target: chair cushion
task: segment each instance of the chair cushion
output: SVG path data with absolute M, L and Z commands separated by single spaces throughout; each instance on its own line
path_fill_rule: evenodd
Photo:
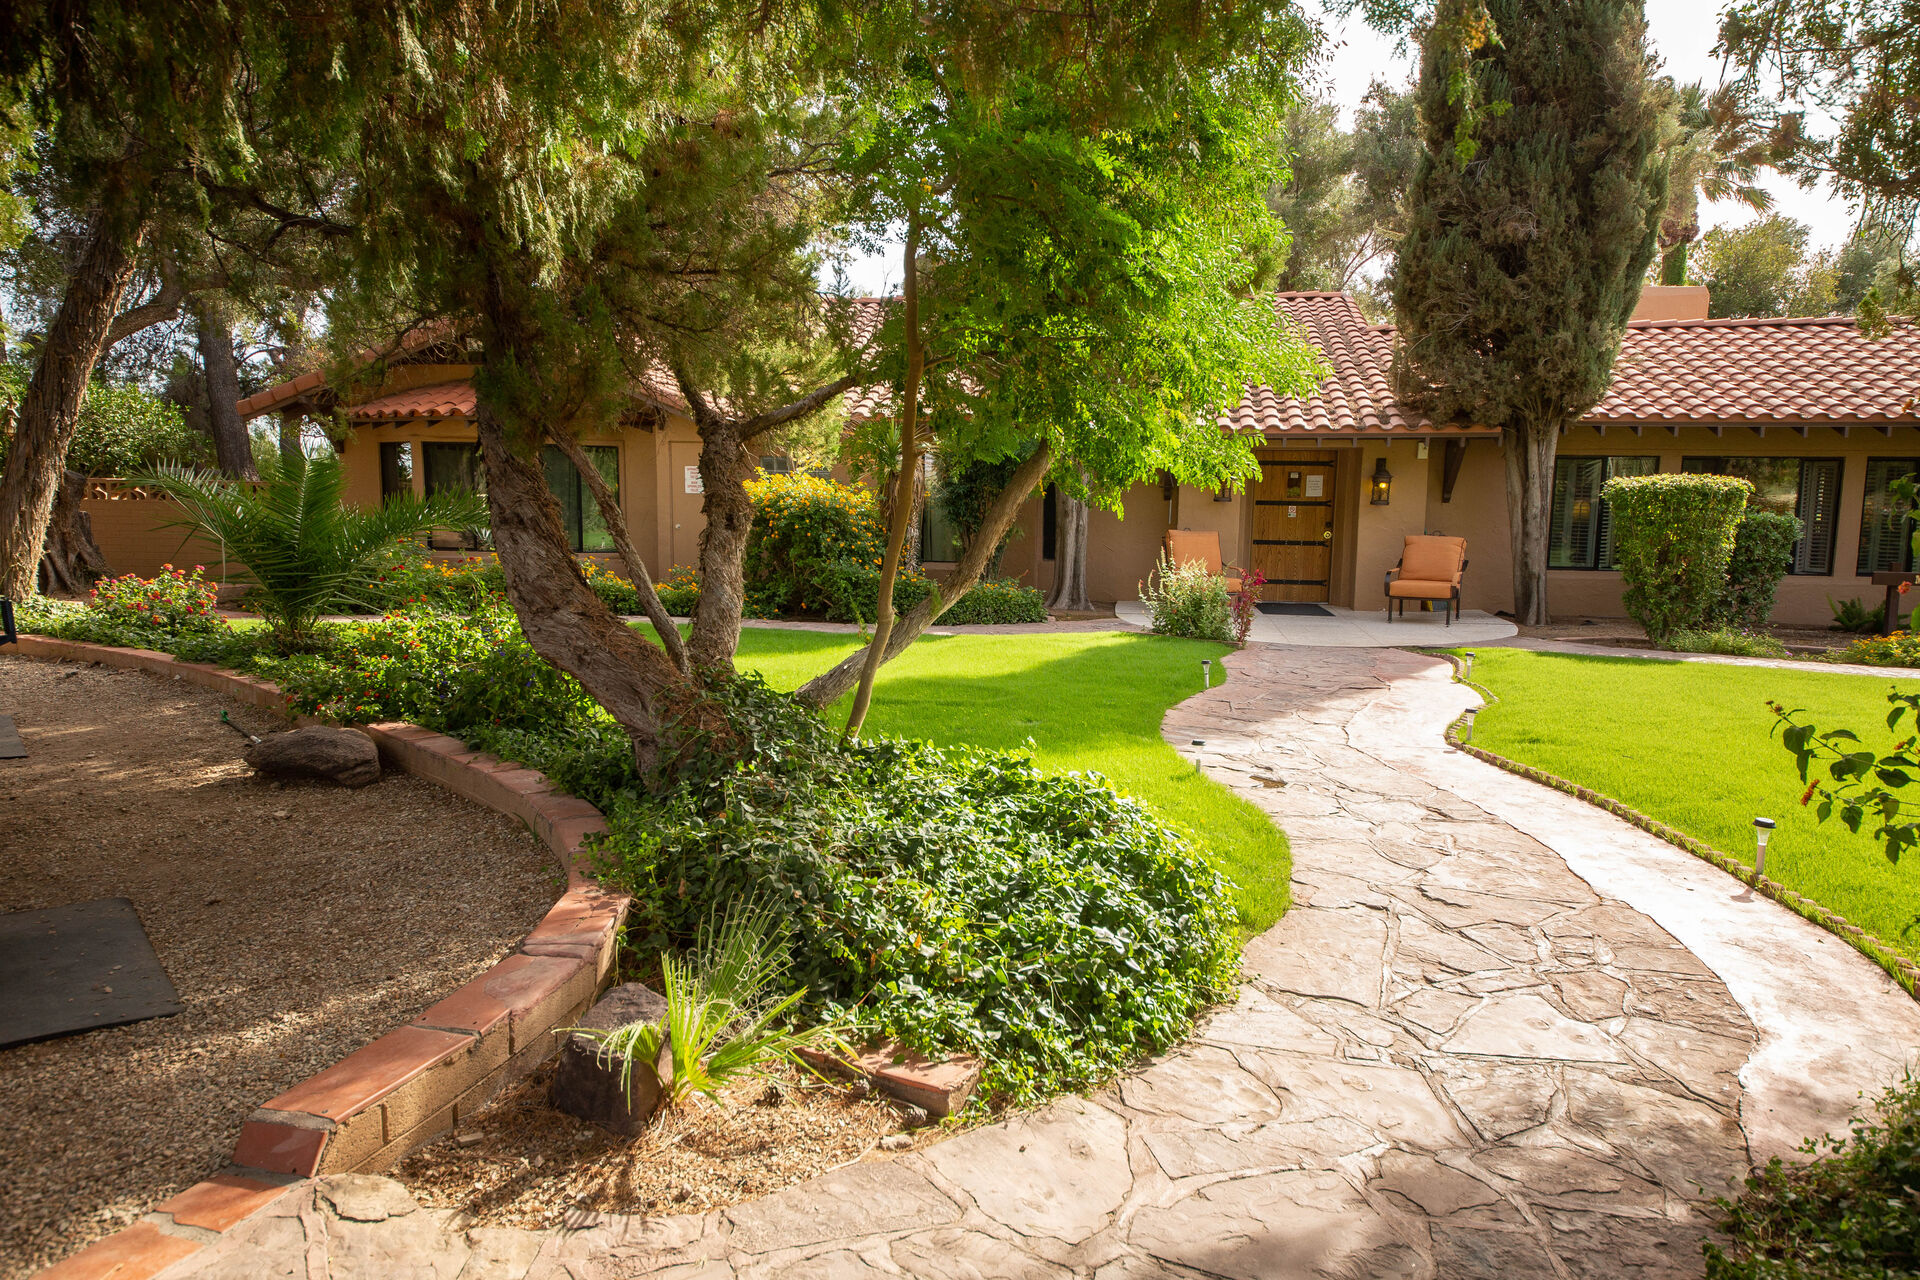
M 1411 579 L 1403 577 L 1388 583 L 1388 596 L 1396 598 L 1433 599 L 1450 599 L 1455 588 L 1453 582 L 1427 579 Z
M 1401 567 L 1401 578 L 1451 583 L 1458 580 L 1465 556 L 1466 542 L 1465 538 L 1430 535 L 1410 535 L 1405 538 Z
M 1224 565 L 1218 532 L 1169 529 L 1165 536 L 1165 548 L 1169 559 L 1177 566 L 1199 561 L 1208 573 L 1220 574 Z
M 1244 586 L 1241 578 L 1233 576 L 1225 576 L 1224 581 L 1226 591 L 1230 594 L 1238 594 Z

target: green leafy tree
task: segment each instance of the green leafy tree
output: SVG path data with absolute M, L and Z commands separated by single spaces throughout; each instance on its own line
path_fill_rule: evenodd
M 1546 573 L 1554 458 L 1559 435 L 1601 399 L 1657 240 L 1667 201 L 1659 96 L 1650 80 L 1643 10 L 1629 0 L 1576 0 L 1547 6 L 1502 0 L 1488 5 L 1497 36 L 1469 49 L 1437 26 L 1424 36 L 1418 96 L 1423 149 L 1408 197 L 1409 224 L 1392 276 L 1399 337 L 1393 373 L 1399 395 L 1439 421 L 1473 421 L 1501 428 L 1506 462 L 1516 618 L 1529 626 L 1547 621 Z M 1459 97 L 1464 78 L 1508 109 L 1469 116 Z
M 1669 77 L 1660 82 L 1669 99 L 1668 139 L 1665 150 L 1670 173 L 1668 206 L 1660 227 L 1661 284 L 1687 285 L 1689 248 L 1700 237 L 1699 208 L 1700 200 L 1716 201 L 1734 199 L 1761 213 L 1772 207 L 1772 195 L 1756 182 L 1762 169 L 1772 164 L 1774 149 L 1748 87 L 1738 83 L 1724 85 L 1709 93 L 1699 81 L 1676 87 Z
M 1714 228 L 1701 238 L 1697 260 L 1698 274 L 1710 293 L 1710 315 L 1715 318 L 1826 315 L 1839 309 L 1838 273 L 1833 255 L 1808 253 L 1809 227 L 1791 218 L 1776 213 L 1740 228 Z
M 1785 168 L 1808 186 L 1827 180 L 1860 210 L 1856 233 L 1870 243 L 1891 242 L 1901 247 L 1901 264 L 1885 288 L 1870 288 L 1858 306 L 1862 325 L 1871 332 L 1885 327 L 1890 311 L 1920 311 L 1910 253 L 1920 222 L 1920 112 L 1914 109 L 1915 86 L 1920 83 L 1920 23 L 1909 0 L 1737 0 L 1723 13 L 1719 48 L 1741 70 L 1756 93 L 1772 88 L 1787 105 L 1772 112 L 1773 142 Z M 1809 120 L 1832 120 L 1832 130 L 1809 129 Z
M 238 482 L 215 473 L 176 465 L 162 466 L 138 478 L 166 492 L 183 510 L 177 523 L 222 546 L 227 556 L 243 566 L 252 585 L 247 598 L 269 622 L 282 646 L 291 650 L 310 646 L 319 617 L 333 610 L 379 611 L 372 593 L 377 574 L 389 563 L 393 543 L 433 530 L 473 527 L 484 522 L 484 505 L 472 494 L 443 491 L 424 498 L 398 494 L 376 508 L 364 509 L 345 504 L 343 467 L 331 452 L 312 459 L 282 462 L 272 456 L 257 485 Z

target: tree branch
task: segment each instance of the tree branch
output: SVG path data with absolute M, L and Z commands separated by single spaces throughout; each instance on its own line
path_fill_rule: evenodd
M 649 570 L 634 548 L 620 502 L 571 432 L 550 426 L 547 435 L 569 460 L 591 491 L 618 552 L 626 564 L 644 613 L 655 628 L 662 646 L 681 674 L 692 675 L 692 669 L 683 638 L 654 588 Z
M 1028 496 L 1043 481 L 1052 460 L 1050 444 L 1043 441 L 1028 460 L 1021 465 L 994 501 L 949 578 L 903 617 L 891 632 L 878 661 L 882 664 L 898 656 L 946 611 L 976 585 Z M 813 708 L 826 708 L 856 687 L 872 647 L 871 643 L 801 687 L 794 696 Z
M 811 415 L 835 397 L 851 389 L 858 384 L 860 374 L 849 373 L 779 408 L 756 415 L 741 422 L 738 427 L 739 438 L 744 442 L 767 431 Z

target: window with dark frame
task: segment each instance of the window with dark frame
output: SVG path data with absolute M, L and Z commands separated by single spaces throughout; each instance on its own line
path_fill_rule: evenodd
M 1044 561 L 1056 560 L 1057 524 L 1058 520 L 1056 487 L 1050 483 L 1044 489 L 1042 505 L 1042 541 L 1041 554 Z
M 1920 459 L 1868 459 L 1866 463 L 1865 488 L 1856 572 L 1863 577 L 1877 572 L 1910 572 L 1913 566 L 1911 535 L 1915 529 L 1912 516 L 1897 513 L 1891 491 L 1892 482 L 1900 477 L 1920 475 Z
M 429 495 L 442 492 L 485 493 L 485 473 L 478 442 L 423 442 L 421 448 L 425 487 Z M 429 545 L 437 548 L 474 550 L 486 544 L 483 530 L 462 530 L 458 531 L 437 531 L 428 535 Z
M 1615 568 L 1611 514 L 1600 494 L 1606 481 L 1618 475 L 1641 475 L 1657 473 L 1660 460 L 1655 456 L 1556 457 L 1549 541 L 1549 568 L 1598 570 Z
M 1803 576 L 1825 576 L 1833 573 L 1841 473 L 1840 459 L 1760 457 L 1691 457 L 1683 459 L 1682 471 L 1733 476 L 1750 481 L 1755 491 L 1750 503 L 1755 508 L 1796 516 L 1803 524 L 1802 536 L 1796 545 L 1791 574 Z
M 569 458 L 556 447 L 548 446 L 543 449 L 542 458 L 546 481 L 559 506 L 571 549 L 578 551 L 607 551 L 615 549 L 597 501 Z M 586 445 L 583 449 L 590 462 L 617 498 L 619 491 L 619 452 L 617 446 Z
M 411 442 L 381 442 L 379 448 L 381 487 L 381 495 L 383 503 L 399 496 L 410 497 L 413 493 L 413 455 Z

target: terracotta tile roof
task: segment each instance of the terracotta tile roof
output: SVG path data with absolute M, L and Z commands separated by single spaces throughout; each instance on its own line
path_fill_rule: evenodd
M 1584 421 L 1599 424 L 1843 423 L 1920 422 L 1920 328 L 1906 326 L 1879 340 L 1864 336 L 1850 317 L 1747 320 L 1654 320 L 1629 324 L 1608 395 Z M 1333 372 L 1315 397 L 1279 398 L 1266 387 L 1255 387 L 1222 425 L 1280 436 L 1290 433 L 1348 435 L 1407 431 L 1486 431 L 1431 422 L 1394 401 L 1389 380 L 1394 334 L 1392 325 L 1370 325 L 1349 296 L 1340 293 L 1281 293 L 1275 305 L 1323 349 Z
M 406 421 L 423 418 L 434 419 L 472 416 L 476 403 L 476 394 L 469 379 L 427 385 L 395 392 L 349 408 L 345 412 L 351 420 Z
M 241 399 L 236 406 L 243 421 L 298 401 L 315 392 L 324 392 L 328 387 L 327 367 L 321 366 Z M 431 321 L 410 329 L 388 348 L 362 350 L 352 359 L 355 367 L 362 367 L 378 360 L 422 350 L 453 337 L 457 330 L 449 321 Z
M 1735 423 L 1758 422 L 1851 423 L 1920 422 L 1920 327 L 1900 327 L 1884 338 L 1868 338 L 1849 317 L 1741 320 L 1643 321 L 1630 325 L 1608 394 L 1585 421 L 1596 423 Z

